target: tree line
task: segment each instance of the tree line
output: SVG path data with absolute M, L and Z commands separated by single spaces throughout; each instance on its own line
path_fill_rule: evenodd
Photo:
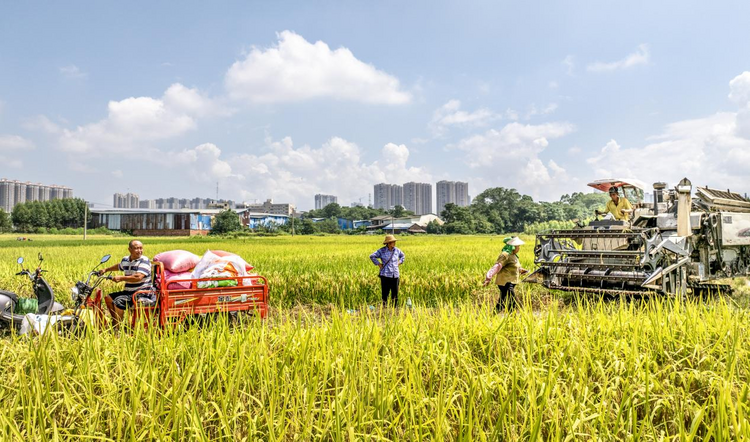
M 573 228 L 576 224 L 593 218 L 595 209 L 602 209 L 609 199 L 606 193 L 587 193 L 579 192 L 563 195 L 558 202 L 535 202 L 531 196 L 521 194 L 515 189 L 499 187 L 485 190 L 476 197 L 469 206 L 463 208 L 449 202 L 439 216 L 445 223 L 441 225 L 434 221 L 427 225 L 426 232 L 434 234 L 472 234 L 476 233 L 489 234 L 501 234 L 511 232 L 523 232 L 531 234 L 550 229 Z M 296 220 L 294 229 L 296 234 L 340 233 L 337 217 L 349 220 L 364 220 L 387 214 L 397 218 L 414 214 L 399 205 L 389 211 L 367 207 L 343 207 L 336 203 L 332 203 L 323 208 L 307 212 L 301 220 Z M 265 231 L 276 231 L 291 232 L 291 224 L 259 229 Z M 365 229 L 359 229 L 348 233 L 357 233 Z
M 584 193 L 580 192 L 562 196 L 558 202 L 535 202 L 531 196 L 521 194 L 515 189 L 498 187 L 487 189 L 478 195 L 468 207 L 460 207 L 450 202 L 439 215 L 445 224 L 431 223 L 426 228 L 428 233 L 438 234 L 443 233 L 456 234 L 524 232 L 532 234 L 551 228 L 572 228 L 576 222 L 591 219 L 595 209 L 604 207 L 609 197 L 603 193 Z M 10 215 L 0 209 L 0 231 L 37 232 L 41 229 L 47 230 L 83 227 L 85 203 L 81 198 L 26 202 L 16 205 Z M 366 220 L 381 215 L 390 215 L 396 218 L 414 215 L 399 205 L 389 211 L 360 206 L 345 208 L 334 202 L 321 209 L 308 211 L 301 220 L 295 220 L 294 230 L 296 234 L 340 233 L 337 217 L 349 220 Z M 221 234 L 243 229 L 236 214 L 228 213 L 215 225 L 216 233 Z M 273 232 L 291 232 L 293 225 L 289 224 L 258 229 Z M 360 229 L 346 233 L 357 233 L 365 229 Z
M 31 233 L 49 229 L 63 229 L 70 228 L 74 229 L 83 227 L 86 205 L 85 201 L 79 198 L 70 198 L 68 199 L 58 199 L 46 201 L 31 201 L 18 204 L 14 207 L 10 215 L 0 208 L 0 231 L 8 232 L 14 230 L 20 232 Z M 92 217 L 89 212 L 88 219 Z
M 521 232 L 532 233 L 543 230 L 545 224 L 553 228 L 570 228 L 577 222 L 593 218 L 595 209 L 604 207 L 609 197 L 603 193 L 585 193 L 579 192 L 563 195 L 558 202 L 535 202 L 532 197 L 520 194 L 517 190 L 499 187 L 487 189 L 478 195 L 468 207 L 460 207 L 449 202 L 441 213 L 444 226 L 432 221 L 427 227 L 427 233 L 452 233 L 456 234 Z

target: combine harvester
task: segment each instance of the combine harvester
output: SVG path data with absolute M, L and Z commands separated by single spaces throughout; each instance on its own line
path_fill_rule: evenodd
M 588 186 L 607 192 L 611 186 L 618 187 L 633 205 L 634 211 L 632 221 L 619 221 L 611 219 L 595 220 L 577 229 L 547 231 L 537 235 L 534 249 L 536 269 L 532 281 L 541 283 L 549 289 L 611 295 L 636 295 L 652 292 L 675 296 L 702 295 L 711 292 L 731 293 L 731 286 L 718 280 L 750 276 L 750 200 L 734 192 L 699 187 L 693 199 L 691 182 L 686 177 L 673 189 L 667 189 L 666 183 L 654 183 L 654 202 L 644 202 L 643 197 L 644 186 L 635 179 L 612 179 L 593 182 Z

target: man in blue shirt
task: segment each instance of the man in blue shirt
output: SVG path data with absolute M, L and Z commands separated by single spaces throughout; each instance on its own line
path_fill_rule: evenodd
M 383 244 L 386 245 L 370 255 L 371 261 L 380 268 L 379 276 L 381 280 L 381 289 L 383 305 L 387 307 L 389 294 L 394 308 L 397 304 L 398 298 L 400 272 L 398 267 L 404 262 L 405 256 L 403 252 L 395 246 L 396 242 L 396 238 L 392 235 L 386 235 Z

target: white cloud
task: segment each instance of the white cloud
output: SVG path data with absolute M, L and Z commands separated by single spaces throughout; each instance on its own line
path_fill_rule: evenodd
M 548 87 L 551 89 L 557 89 L 559 86 L 558 82 L 553 80 L 548 82 Z
M 730 81 L 729 85 L 730 87 L 730 91 L 729 98 L 733 101 L 740 105 L 740 107 L 750 107 L 750 71 L 745 71 Z
M 124 175 L 122 171 L 120 170 L 114 170 L 113 172 L 112 170 L 112 175 L 116 178 L 122 178 Z
M 587 160 L 597 177 L 612 176 L 630 176 L 638 178 L 647 183 L 666 181 L 672 186 L 684 177 L 690 178 L 694 185 L 707 185 L 720 188 L 729 188 L 744 192 L 748 190 L 748 177 L 750 170 L 750 137 L 738 131 L 737 114 L 729 112 L 723 112 L 704 118 L 681 121 L 667 125 L 662 134 L 650 138 L 651 143 L 642 146 L 623 148 L 613 139 L 603 147 L 598 155 Z
M 6 157 L 2 155 L 0 155 L 0 163 L 4 166 L 9 167 L 15 169 L 22 169 L 23 167 L 23 162 L 21 159 L 15 158 Z
M 485 187 L 499 186 L 516 188 L 536 198 L 558 198 L 560 191 L 559 187 L 550 187 L 554 184 L 565 181 L 567 177 L 565 170 L 551 159 L 545 166 L 539 155 L 549 146 L 549 140 L 562 137 L 574 131 L 575 127 L 568 123 L 549 123 L 537 125 L 525 125 L 514 122 L 507 125 L 500 130 L 490 130 L 483 134 L 471 136 L 451 147 L 466 152 L 464 161 L 475 172 L 473 183 Z
M 34 143 L 20 136 L 14 135 L 0 135 L 0 164 L 5 167 L 16 169 L 20 169 L 23 168 L 23 161 L 18 156 L 19 152 L 22 152 L 35 149 Z M 12 156 L 5 155 L 2 153 L 12 153 Z
M 215 144 L 209 143 L 205 143 L 190 149 L 186 149 L 174 157 L 175 163 L 181 167 L 186 164 L 190 169 L 190 176 L 200 183 L 212 183 L 218 181 L 225 181 L 235 179 L 243 180 L 244 176 L 238 173 L 233 173 L 232 168 L 228 162 L 221 159 L 221 151 Z
M 587 65 L 586 69 L 590 72 L 608 72 L 631 68 L 638 65 L 647 64 L 650 59 L 650 54 L 648 44 L 640 44 L 635 52 L 618 61 L 612 62 L 595 62 Z
M 574 146 L 568 149 L 568 154 L 573 155 L 581 154 L 582 150 L 581 148 L 577 146 Z
M 179 83 L 175 83 L 168 88 L 162 99 L 166 107 L 177 113 L 182 113 L 198 117 L 219 116 L 230 116 L 235 110 L 226 107 L 218 100 L 213 99 L 202 93 L 197 88 L 188 88 Z
M 509 108 L 505 110 L 504 117 L 512 121 L 517 121 L 519 120 L 519 116 L 518 112 L 512 109 Z
M 34 143 L 20 136 L 16 135 L 0 135 L 0 151 L 20 151 L 31 150 L 35 148 Z
M 122 148 L 138 147 L 143 148 L 154 142 L 179 136 L 197 127 L 196 118 L 216 114 L 220 115 L 230 113 L 214 101 L 204 96 L 195 89 L 190 89 L 178 83 L 171 86 L 166 90 L 162 98 L 142 97 L 133 97 L 118 101 L 109 101 L 107 118 L 95 123 L 79 126 L 75 130 L 63 129 L 59 141 L 59 147 L 64 151 L 77 154 L 110 152 Z
M 553 113 L 558 107 L 558 103 L 550 103 L 545 106 L 541 108 L 539 108 L 534 104 L 531 105 L 525 116 L 527 120 L 535 116 L 540 115 L 547 115 Z
M 34 131 L 39 131 L 44 132 L 50 134 L 57 134 L 61 132 L 62 128 L 57 124 L 52 121 L 47 117 L 43 115 L 39 115 L 28 119 L 23 122 L 22 127 L 27 130 Z
M 432 132 L 437 136 L 444 134 L 450 126 L 463 127 L 481 127 L 486 126 L 492 122 L 501 118 L 501 116 L 485 108 L 479 109 L 473 112 L 468 112 L 460 110 L 461 104 L 460 100 L 453 99 L 437 109 L 433 112 L 433 117 L 429 125 Z
M 432 175 L 424 169 L 408 166 L 410 151 L 404 144 L 387 143 L 381 150 L 380 158 L 370 163 L 363 163 L 361 147 L 340 137 L 333 137 L 317 149 L 306 145 L 295 147 L 290 137 L 278 141 L 268 140 L 263 152 L 227 156 L 214 144 L 205 144 L 180 152 L 177 167 L 190 169 L 188 175 L 197 182 L 212 183 L 217 181 L 236 198 L 248 201 L 272 198 L 278 201 L 296 202 L 302 209 L 313 206 L 312 195 L 322 192 L 337 195 L 343 205 L 372 193 L 372 184 L 380 182 L 401 183 L 414 180 L 432 182 Z
M 65 77 L 69 79 L 85 79 L 88 75 L 87 73 L 83 72 L 75 65 L 72 64 L 67 66 L 61 67 L 59 68 L 59 72 Z
M 290 31 L 282 31 L 277 46 L 265 49 L 253 48 L 244 60 L 235 62 L 228 71 L 225 78 L 225 84 L 229 94 L 234 99 L 256 103 L 294 102 L 318 98 L 330 98 L 376 104 L 396 105 L 408 103 L 413 99 L 410 93 L 402 91 L 398 79 L 359 60 L 346 48 L 331 50 L 327 44 L 321 41 L 310 43 L 301 36 Z
M 575 65 L 574 58 L 572 55 L 568 55 L 561 63 L 565 69 L 566 74 L 570 76 L 574 76 Z

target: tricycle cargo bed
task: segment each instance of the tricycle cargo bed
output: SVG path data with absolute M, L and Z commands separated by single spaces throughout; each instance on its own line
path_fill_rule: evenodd
M 265 277 L 258 275 L 250 275 L 233 277 L 186 279 L 174 279 L 166 280 L 163 264 L 159 262 L 152 262 L 153 285 L 156 293 L 156 303 L 152 306 L 140 306 L 134 311 L 133 325 L 140 321 L 148 321 L 153 317 L 158 316 L 160 326 L 164 327 L 169 324 L 176 324 L 191 316 L 235 312 L 252 312 L 265 319 L 268 309 L 268 285 Z M 199 285 L 217 285 L 221 283 L 227 283 L 235 285 L 223 287 L 199 287 Z M 142 292 L 134 294 L 134 301 L 138 304 L 137 299 Z M 140 319 L 136 318 L 144 313 Z

